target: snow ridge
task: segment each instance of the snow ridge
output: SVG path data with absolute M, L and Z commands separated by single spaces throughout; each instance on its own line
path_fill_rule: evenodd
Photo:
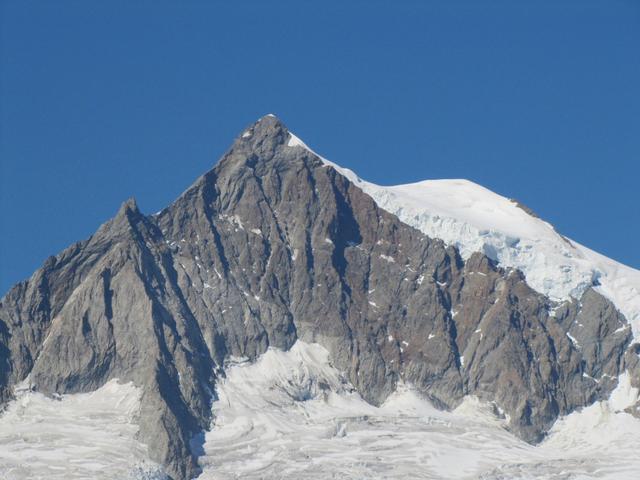
M 442 239 L 446 244 L 456 246 L 465 260 L 475 252 L 481 252 L 504 267 L 522 270 L 528 284 L 535 290 L 558 302 L 579 298 L 587 288 L 592 287 L 612 301 L 629 322 L 636 338 L 640 335 L 640 272 L 601 255 L 561 235 L 548 223 L 526 211 L 514 201 L 501 196 L 468 180 L 428 180 L 399 186 L 381 186 L 363 180 L 352 171 L 341 167 L 318 155 L 291 133 L 288 146 L 305 148 L 319 157 L 326 165 L 331 166 L 373 198 L 380 207 L 397 216 L 400 220 L 433 238 Z

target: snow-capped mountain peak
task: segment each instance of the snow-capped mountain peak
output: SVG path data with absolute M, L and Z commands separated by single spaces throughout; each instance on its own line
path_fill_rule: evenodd
M 85 397 L 68 397 L 97 391 L 113 380 L 135 387 L 134 416 L 125 416 L 123 430 L 141 441 L 128 464 L 135 467 L 142 455 L 174 480 L 190 480 L 210 465 L 214 476 L 225 475 L 219 461 L 253 462 L 262 476 L 264 460 L 282 472 L 271 442 L 264 457 L 251 446 L 253 433 L 265 432 L 269 440 L 276 429 L 269 418 L 235 422 L 240 416 L 271 415 L 298 424 L 294 410 L 302 412 L 327 396 L 357 400 L 355 415 L 392 415 L 388 425 L 400 427 L 400 441 L 393 455 L 405 454 L 404 442 L 415 443 L 398 409 L 386 410 L 406 385 L 411 387 L 410 403 L 423 409 L 422 400 L 442 410 L 457 410 L 473 398 L 499 412 L 501 433 L 517 443 L 537 444 L 547 437 L 558 420 L 608 400 L 608 408 L 639 416 L 640 359 L 627 318 L 619 312 L 637 312 L 636 273 L 559 236 L 552 228 L 520 205 L 464 180 L 429 181 L 395 187 L 379 187 L 314 154 L 275 117 L 267 115 L 242 131 L 217 165 L 197 179 L 175 202 L 155 215 L 143 215 L 131 201 L 91 236 L 48 259 L 28 280 L 18 283 L 0 300 L 0 406 L 19 413 L 21 405 L 41 398 L 25 415 L 3 416 L 4 421 L 28 422 L 33 412 L 61 410 L 53 419 L 77 418 L 31 392 L 66 399 L 72 407 Z M 286 478 L 297 478 L 309 459 L 295 447 Z M 350 427 L 337 423 L 331 448 L 349 444 Z M 234 446 L 228 456 L 220 456 L 219 444 L 204 445 L 213 424 L 213 438 Z M 277 445 L 306 438 L 284 430 L 273 437 Z M 50 444 L 19 455 L 46 458 Z M 365 460 L 380 450 L 374 439 L 359 458 Z M 396 462 L 376 461 L 375 477 Z M 409 471 L 422 471 L 430 462 L 427 458 Z M 317 445 L 314 426 L 306 449 Z M 12 435 L 5 436 L 6 452 L 12 452 Z M 370 422 L 362 418 L 354 423 L 354 430 Z M 428 413 L 427 425 L 441 415 Z M 19 392 L 27 378 L 30 392 Z M 333 412 L 319 405 L 321 416 Z M 2 460 L 0 470 L 14 467 Z M 413 432 L 429 443 L 432 437 Z M 60 444 L 76 445 L 72 437 Z

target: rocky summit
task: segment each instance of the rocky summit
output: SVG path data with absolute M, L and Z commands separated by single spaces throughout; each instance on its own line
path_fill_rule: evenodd
M 49 395 L 94 391 L 114 379 L 135 384 L 142 392 L 138 432 L 153 457 L 174 480 L 188 480 L 200 474 L 197 440 L 215 418 L 216 383 L 224 377 L 228 360 L 241 357 L 254 361 L 271 347 L 287 351 L 299 340 L 319 344 L 328 351 L 332 362 L 367 402 L 380 406 L 401 383 L 412 385 L 422 396 L 440 409 L 454 409 L 470 394 L 490 404 L 507 419 L 509 431 L 530 443 L 540 442 L 559 417 L 609 396 L 623 371 L 631 372 L 633 386 L 639 386 L 640 366 L 627 319 L 612 302 L 598 291 L 596 281 L 577 298 L 556 301 L 531 288 L 521 270 L 503 267 L 480 252 L 463 259 L 456 248 L 428 236 L 382 208 L 355 183 L 293 138 L 283 122 L 269 114 L 244 130 L 214 168 L 203 175 L 171 205 L 155 215 L 143 215 L 133 199 L 124 202 L 117 214 L 93 235 L 50 258 L 28 280 L 18 283 L 2 298 L 0 308 L 0 400 L 4 405 L 13 398 L 15 386 L 26 381 L 30 389 Z

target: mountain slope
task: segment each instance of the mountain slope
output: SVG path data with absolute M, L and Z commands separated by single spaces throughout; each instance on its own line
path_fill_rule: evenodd
M 331 165 L 373 198 L 380 207 L 396 215 L 404 222 L 434 238 L 439 238 L 458 249 L 463 258 L 468 258 L 475 252 L 481 252 L 505 267 L 517 268 L 524 273 L 528 284 L 537 291 L 557 301 L 579 298 L 587 288 L 594 287 L 613 302 L 633 326 L 634 332 L 640 332 L 640 272 L 603 256 L 558 233 L 553 227 L 518 202 L 503 197 L 481 186 L 467 180 L 428 180 L 410 184 L 385 187 L 361 179 L 353 172 L 324 159 L 325 163 Z M 289 143 L 311 150 L 297 137 L 293 136 Z
M 401 382 L 413 385 L 417 392 L 441 408 L 456 408 L 468 394 L 496 404 L 509 417 L 508 428 L 525 440 L 537 443 L 560 416 L 609 396 L 626 368 L 636 372 L 639 357 L 629 347 L 632 337 L 627 320 L 603 294 L 588 286 L 578 298 L 560 303 L 531 288 L 518 270 L 504 270 L 481 252 L 462 257 L 456 248 L 422 233 L 379 206 L 364 189 L 301 145 L 278 119 L 267 115 L 246 130 L 214 168 L 196 181 L 179 199 L 155 216 L 143 216 L 131 200 L 90 238 L 49 259 L 28 281 L 19 283 L 0 302 L 0 389 L 4 402 L 11 398 L 13 385 L 26 379 L 33 389 L 48 394 L 92 391 L 114 379 L 133 383 L 141 389 L 140 435 L 155 461 L 163 464 L 174 479 L 190 478 L 199 472 L 196 441 L 215 415 L 215 386 L 230 358 L 256 359 L 271 347 L 287 350 L 300 340 L 326 347 L 334 365 L 367 402 L 380 406 Z

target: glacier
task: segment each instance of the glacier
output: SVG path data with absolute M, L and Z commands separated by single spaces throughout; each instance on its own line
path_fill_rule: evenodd
M 299 341 L 287 352 L 271 348 L 254 363 L 240 361 L 228 365 L 226 378 L 217 385 L 218 399 L 213 406 L 216 416 L 212 429 L 206 433 L 200 465 L 205 469 L 200 480 L 262 479 L 266 478 L 289 479 L 363 479 L 506 479 L 635 479 L 640 468 L 640 422 L 622 410 L 637 399 L 638 392 L 624 375 L 610 400 L 597 403 L 558 421 L 544 442 L 534 447 L 504 430 L 505 419 L 498 408 L 469 397 L 453 412 L 440 411 L 418 395 L 409 385 L 402 385 L 380 408 L 367 404 L 331 364 L 328 353 L 322 346 Z
M 537 446 L 527 444 L 505 430 L 506 419 L 498 407 L 469 397 L 453 412 L 440 411 L 404 383 L 379 408 L 366 403 L 338 370 L 332 366 L 327 349 L 298 340 L 288 352 L 271 348 L 253 363 L 239 357 L 228 360 L 225 377 L 216 386 L 215 419 L 209 431 L 203 433 L 200 480 L 263 479 L 363 479 L 506 479 L 635 479 L 640 468 L 640 422 L 622 410 L 638 399 L 638 390 L 631 387 L 625 374 L 608 401 L 599 402 L 559 420 L 543 443 Z M 5 480 L 48 479 L 74 479 L 165 480 L 161 468 L 147 459 L 145 446 L 136 440 L 135 416 L 139 405 L 139 390 L 131 384 L 119 384 L 115 379 L 93 393 L 64 395 L 56 399 L 20 387 L 16 398 L 0 418 L 0 474 Z
M 116 380 L 112 380 L 99 389 L 91 393 L 69 394 L 52 398 L 30 390 L 27 380 L 15 390 L 16 399 L 11 402 L 0 417 L 0 477 L 4 480 L 95 480 L 117 479 L 122 480 L 165 480 L 166 476 L 162 472 L 160 466 L 149 461 L 146 446 L 136 439 L 137 428 L 136 417 L 140 407 L 140 391 L 132 383 L 121 384 Z

